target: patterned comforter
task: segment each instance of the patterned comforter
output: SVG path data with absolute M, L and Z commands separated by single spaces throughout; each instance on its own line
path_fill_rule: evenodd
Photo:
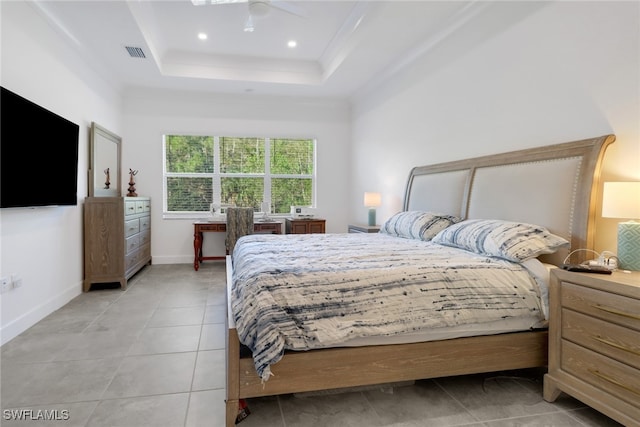
M 305 350 L 337 346 L 355 337 L 386 336 L 472 323 L 491 322 L 520 315 L 543 320 L 539 286 L 526 269 L 519 264 L 425 241 L 395 237 L 383 234 L 308 234 L 304 235 L 254 235 L 242 237 L 237 243 L 233 256 L 233 281 L 231 295 L 231 309 L 240 341 L 251 349 L 256 369 L 263 381 L 269 380 L 270 366 L 282 358 L 285 350 Z

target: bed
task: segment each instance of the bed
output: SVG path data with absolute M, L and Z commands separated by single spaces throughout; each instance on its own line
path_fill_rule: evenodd
M 240 284 L 243 277 L 248 281 L 264 281 L 288 271 L 290 287 L 310 286 L 318 277 L 308 276 L 295 283 L 292 278 L 301 277 L 300 266 L 288 266 L 297 256 L 283 256 L 293 239 L 309 246 L 302 250 L 310 256 L 320 240 L 331 240 L 321 245 L 338 244 L 335 259 L 322 255 L 329 270 L 343 281 L 368 283 L 363 275 L 380 276 L 384 264 L 396 269 L 403 263 L 408 270 L 401 273 L 410 280 L 439 276 L 439 268 L 451 270 L 451 263 L 457 265 L 460 249 L 446 239 L 456 239 L 460 230 L 486 222 L 510 224 L 533 224 L 543 229 L 545 242 L 552 241 L 553 250 L 542 250 L 534 262 L 547 266 L 558 265 L 575 249 L 593 249 L 595 218 L 601 164 L 605 149 L 616 139 L 611 135 L 482 157 L 413 168 L 407 180 L 403 213 L 429 212 L 451 220 L 423 241 L 387 235 L 365 236 L 350 235 L 245 237 L 237 246 L 233 261 L 227 257 L 227 290 L 228 299 L 226 424 L 235 425 L 240 399 L 467 374 L 546 366 L 547 360 L 547 333 L 544 320 L 544 297 L 537 300 L 543 289 L 530 270 L 521 266 L 530 257 L 509 252 L 516 260 L 478 258 L 474 253 L 469 262 L 495 276 L 489 280 L 509 282 L 524 274 L 522 302 L 508 309 L 490 310 L 499 317 L 516 319 L 505 328 L 505 321 L 486 319 L 477 330 L 469 325 L 436 324 L 434 332 L 445 331 L 429 335 L 429 324 L 416 334 L 407 333 L 407 329 L 376 330 L 377 325 L 365 324 L 362 329 L 371 330 L 370 336 L 352 336 L 354 322 L 347 325 L 331 320 L 329 330 L 345 330 L 344 336 L 336 337 L 334 333 L 323 334 L 317 323 L 309 323 L 315 331 L 311 339 L 288 340 L 289 348 L 277 357 L 265 350 L 266 359 L 260 359 L 257 342 L 267 342 L 266 348 L 272 347 L 273 334 L 260 335 L 256 312 L 250 312 L 251 301 L 263 301 L 263 296 L 244 291 Z M 439 245 L 440 260 L 426 270 L 416 271 L 415 248 L 422 254 L 430 246 Z M 376 254 L 365 252 L 364 237 L 388 246 L 402 240 L 402 246 L 393 247 L 391 259 L 378 259 Z M 385 295 L 375 295 L 375 304 L 400 304 L 389 298 L 394 294 L 422 308 L 424 302 L 408 296 L 394 284 Z M 240 336 L 254 348 L 254 357 L 241 357 Z M 356 261 L 350 259 L 350 268 L 340 264 L 352 243 Z M 359 315 L 366 314 L 362 305 L 348 308 Z M 374 274 L 366 273 L 365 264 L 371 264 L 376 260 Z M 309 322 L 328 319 L 326 310 Z M 245 321 L 257 329 L 247 332 Z M 422 283 L 413 283 L 415 289 L 425 289 Z M 427 315 L 420 313 L 412 317 L 423 320 Z M 317 269 L 319 263 L 302 262 Z M 430 305 L 438 299 L 428 295 Z M 571 261 L 579 262 L 578 252 Z M 342 286 L 336 293 L 346 292 Z M 393 277 L 387 283 L 397 283 Z M 519 311 L 528 315 L 513 315 Z M 407 326 L 416 330 L 415 323 Z

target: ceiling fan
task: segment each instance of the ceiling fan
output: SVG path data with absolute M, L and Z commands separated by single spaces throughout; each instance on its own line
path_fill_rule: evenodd
M 299 17 L 306 17 L 306 11 L 302 8 L 289 1 L 277 0 L 191 0 L 192 3 L 197 6 L 208 5 L 219 5 L 232 4 L 247 3 L 248 7 L 248 17 L 245 23 L 244 32 L 252 32 L 254 29 L 254 19 L 258 19 L 266 17 L 271 11 L 273 9 L 277 9 Z

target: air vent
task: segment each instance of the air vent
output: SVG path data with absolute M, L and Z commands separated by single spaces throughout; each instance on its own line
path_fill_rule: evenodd
M 127 46 L 125 47 L 131 57 L 138 58 L 146 58 L 146 56 L 142 48 L 138 47 L 135 47 Z

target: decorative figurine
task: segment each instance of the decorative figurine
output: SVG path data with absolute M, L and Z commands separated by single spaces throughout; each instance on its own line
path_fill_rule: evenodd
M 133 171 L 135 170 L 130 169 L 129 175 L 130 174 L 129 186 L 127 196 L 130 197 L 136 197 L 137 195 L 135 185 L 134 177 L 138 172 L 138 170 Z
M 104 170 L 104 172 L 106 176 L 105 185 L 104 189 L 107 189 L 107 191 L 110 187 L 110 169 L 108 168 Z

